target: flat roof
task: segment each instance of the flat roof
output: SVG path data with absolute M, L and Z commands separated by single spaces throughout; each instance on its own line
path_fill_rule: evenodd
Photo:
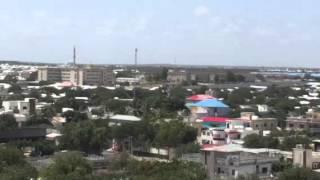
M 141 121 L 141 118 L 135 116 L 127 115 L 122 115 L 119 114 L 115 115 L 109 118 L 112 120 L 123 121 L 130 121 L 134 122 Z

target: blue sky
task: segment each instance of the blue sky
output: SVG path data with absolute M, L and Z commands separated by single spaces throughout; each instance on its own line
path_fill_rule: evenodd
M 133 53 L 135 47 L 139 48 L 139 63 L 173 63 L 175 58 L 177 64 L 240 65 L 284 66 L 296 66 L 319 67 L 320 63 L 320 0 L 314 0 L 2 0 L 0 8 L 0 59 L 64 63 L 71 61 L 73 44 L 77 45 L 79 63 L 101 63 L 106 64 L 133 63 Z

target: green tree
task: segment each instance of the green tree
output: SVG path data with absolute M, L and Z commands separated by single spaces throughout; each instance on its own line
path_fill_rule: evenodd
M 294 136 L 288 136 L 284 138 L 280 146 L 280 149 L 290 151 L 294 148 L 295 148 L 297 144 L 301 144 L 306 147 L 310 147 L 309 146 L 311 142 L 311 139 L 305 136 L 302 136 L 296 135 Z
M 178 120 L 173 120 L 169 122 L 161 122 L 160 125 L 159 129 L 155 137 L 155 143 L 159 146 L 177 147 L 178 145 L 182 144 L 186 144 L 190 142 L 192 142 L 196 139 L 197 131 L 195 128 L 185 125 L 182 121 Z
M 15 118 L 12 114 L 1 114 L 0 117 L 0 130 L 7 130 L 14 129 L 18 127 L 18 125 Z
M 164 68 L 166 67 L 162 68 L 161 73 L 161 80 L 165 80 L 163 81 L 167 80 L 168 72 L 168 68 Z
M 37 177 L 37 173 L 36 169 L 29 165 L 24 159 L 22 152 L 15 148 L 4 147 L 0 147 L 0 179 L 7 180 L 28 180 L 32 178 L 36 178 Z
M 21 87 L 17 84 L 11 84 L 11 86 L 8 90 L 8 92 L 11 92 L 15 94 L 20 94 L 22 91 Z
M 45 180 L 88 180 L 92 179 L 92 166 L 84 159 L 80 153 L 76 152 L 67 152 L 62 154 L 58 155 L 54 158 L 54 163 L 48 167 L 48 168 L 43 171 L 41 177 Z
M 314 172 L 310 169 L 298 167 L 292 167 L 294 168 L 290 168 L 286 170 L 285 170 L 281 173 L 280 174 L 278 179 L 281 180 L 318 180 L 320 179 L 320 175 Z
M 279 144 L 279 143 L 278 139 L 270 136 L 263 136 L 255 134 L 249 134 L 251 135 L 247 135 L 243 140 L 244 140 L 244 146 L 248 148 L 278 148 Z
M 99 153 L 103 150 L 101 149 L 108 147 L 110 138 L 110 131 L 108 127 L 108 122 L 98 122 L 101 121 L 105 121 L 103 120 L 97 120 L 93 121 L 84 121 L 76 123 L 72 122 L 67 124 L 63 127 L 62 132 L 63 136 L 60 139 L 60 146 L 62 149 L 82 151 L 88 153 Z
M 226 81 L 229 82 L 236 82 L 237 80 L 237 78 L 235 74 L 231 71 L 227 71 L 226 74 Z

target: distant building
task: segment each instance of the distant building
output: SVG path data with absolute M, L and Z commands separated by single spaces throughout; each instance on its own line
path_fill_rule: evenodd
M 169 70 L 167 76 L 167 81 L 170 83 L 176 84 L 180 84 L 189 80 L 189 76 L 187 72 L 184 70 Z
M 83 84 L 88 85 L 113 85 L 115 80 L 113 72 L 111 68 L 94 68 L 90 67 L 92 68 L 87 68 L 83 69 L 83 76 L 84 80 Z
M 257 116 L 252 112 L 242 112 L 241 115 L 240 119 L 244 122 L 245 126 L 250 127 L 254 130 L 261 130 L 259 131 L 266 130 L 272 130 L 276 128 L 278 124 L 278 122 L 276 118 L 262 118 Z
M 111 68 L 99 67 L 87 67 L 83 68 L 75 67 L 43 67 L 38 69 L 38 81 L 46 81 L 61 82 L 68 81 L 74 84 L 75 85 L 110 85 L 114 84 L 114 77 L 113 72 Z
M 5 112 L 14 112 L 16 111 L 21 114 L 28 115 L 35 113 L 36 99 L 32 98 L 26 98 L 22 101 L 17 100 L 7 101 L 3 101 L 2 104 L 3 108 Z
M 64 67 L 44 67 L 38 69 L 38 81 L 47 81 L 60 82 L 67 81 L 71 82 L 76 85 L 82 85 L 83 83 L 83 70 L 78 68 Z
M 18 129 L 9 130 L 1 131 L 0 134 L 0 140 L 1 144 L 3 142 L 15 141 L 20 140 L 42 140 L 46 139 L 47 131 L 45 128 L 20 128 Z
M 264 104 L 258 104 L 257 106 L 258 112 L 263 113 L 268 113 L 270 110 L 268 105 Z
M 250 149 L 241 147 L 241 145 L 231 144 L 226 145 L 219 145 L 221 146 L 212 145 L 205 147 L 201 150 L 201 160 L 205 167 L 210 180 L 213 180 L 218 177 L 225 178 L 236 178 L 242 175 L 254 174 L 261 178 L 267 178 L 271 176 L 272 168 L 272 163 L 279 161 L 280 156 L 277 152 L 273 152 L 268 149 Z
M 211 72 L 198 72 L 194 73 L 191 73 L 190 76 L 190 80 L 193 81 L 205 83 L 214 83 L 216 79 L 216 74 Z
M 307 111 L 306 116 L 292 117 L 288 117 L 286 120 L 286 129 L 288 130 L 303 131 L 308 131 L 312 133 L 320 133 L 320 112 L 308 112 Z

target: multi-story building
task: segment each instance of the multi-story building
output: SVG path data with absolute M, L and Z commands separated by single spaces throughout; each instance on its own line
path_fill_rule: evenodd
M 315 112 L 311 111 L 306 113 L 306 116 L 292 117 L 288 117 L 286 120 L 286 129 L 289 130 L 301 131 L 303 130 L 308 131 L 312 133 L 320 133 L 320 112 Z
M 204 147 L 201 151 L 201 160 L 205 167 L 207 171 L 208 176 L 210 180 L 213 180 L 218 177 L 225 178 L 236 178 L 242 175 L 248 175 L 253 174 L 257 175 L 260 179 L 271 177 L 272 163 L 279 161 L 280 155 L 276 152 L 274 152 L 268 149 L 250 149 L 241 147 L 241 145 L 231 144 L 225 145 Z
M 271 130 L 275 129 L 278 125 L 278 122 L 276 118 L 262 118 L 257 116 L 252 112 L 242 112 L 241 115 L 240 119 L 242 120 L 246 127 L 250 127 L 254 130 L 261 130 L 259 131 L 266 130 Z
M 168 73 L 167 77 L 167 81 L 174 84 L 180 84 L 189 80 L 190 79 L 189 76 L 188 72 L 187 72 L 184 70 L 169 70 Z
M 35 113 L 35 111 L 36 99 L 32 98 L 25 98 L 23 101 L 19 100 L 17 100 L 3 101 L 2 104 L 4 111 L 5 112 L 14 112 L 16 111 L 21 114 L 28 115 Z
M 41 81 L 61 81 L 61 68 L 47 67 L 42 67 L 44 68 L 39 68 L 38 71 L 38 80 Z
M 38 71 L 38 80 L 41 81 L 50 81 L 59 82 L 68 81 L 74 84 L 75 85 L 110 85 L 114 83 L 114 77 L 112 69 L 108 68 L 100 67 L 87 67 L 83 68 L 75 67 L 45 67 L 43 68 L 39 68 Z
M 114 84 L 114 76 L 113 72 L 111 68 L 84 68 L 83 70 L 84 84 L 89 85 L 110 85 Z

